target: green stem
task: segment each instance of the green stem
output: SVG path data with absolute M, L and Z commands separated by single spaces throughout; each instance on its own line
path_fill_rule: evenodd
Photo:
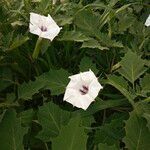
M 42 39 L 43 38 L 39 37 L 36 43 L 36 45 L 34 51 L 32 55 L 33 59 L 37 59 L 40 52 L 40 47 L 41 49 L 40 45 L 42 41 Z
M 45 147 L 46 150 L 49 150 L 47 143 L 44 143 Z
M 5 108 L 14 107 L 18 107 L 20 105 L 15 103 L 13 104 L 9 103 L 11 104 L 7 103 L 0 103 L 0 108 Z

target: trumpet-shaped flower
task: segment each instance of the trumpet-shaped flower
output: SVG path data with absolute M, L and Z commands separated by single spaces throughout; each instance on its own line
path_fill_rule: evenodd
M 77 74 L 69 77 L 71 79 L 69 83 L 66 88 L 65 94 L 63 99 L 68 102 L 72 104 L 72 105 L 82 109 L 86 110 L 89 106 L 94 100 L 97 97 L 100 90 L 101 89 L 103 88 L 100 83 L 99 83 L 97 78 L 94 73 L 90 70 L 89 71 Z
M 43 16 L 35 13 L 30 13 L 30 21 L 29 28 L 31 33 L 38 35 L 38 36 L 43 38 L 50 39 L 51 41 L 57 36 L 61 29 L 52 18 L 49 14 L 48 17 Z
M 150 15 L 149 15 L 145 23 L 145 26 L 148 26 L 146 27 L 150 26 Z

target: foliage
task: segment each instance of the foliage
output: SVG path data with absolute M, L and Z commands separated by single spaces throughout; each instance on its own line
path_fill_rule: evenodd
M 137 150 L 148 150 L 150 146 L 150 71 L 149 66 L 150 32 L 150 28 L 144 25 L 145 21 L 149 14 L 149 9 L 150 5 L 148 0 L 100 0 L 57 0 L 56 4 L 52 4 L 52 0 L 1 0 L 0 3 L 0 150 L 40 150 L 86 150 L 118 150 L 122 149 Z M 98 96 L 86 111 L 78 109 L 63 101 L 64 92 L 69 80 L 68 76 L 90 69 L 95 73 L 103 87 Z M 40 53 L 37 59 L 32 58 L 32 54 L 38 39 L 36 35 L 29 33 L 29 26 L 30 11 L 44 15 L 50 14 L 62 29 L 59 35 L 51 42 L 43 38 L 40 46 Z

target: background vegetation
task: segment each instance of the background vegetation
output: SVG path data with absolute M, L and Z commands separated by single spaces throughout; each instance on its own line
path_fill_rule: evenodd
M 135 150 L 149 150 L 150 144 L 150 72 L 149 68 L 150 46 L 150 27 L 145 27 L 144 24 L 150 12 L 149 0 L 86 0 L 69 0 L 62 3 L 58 1 L 54 6 L 50 0 L 1 0 L 0 3 L 0 150 L 84 150 L 118 150 L 122 149 Z M 63 95 L 66 87 L 69 81 L 68 76 L 83 71 L 88 71 L 90 67 L 99 78 L 100 82 L 104 87 L 94 103 L 85 111 L 73 107 L 69 104 L 63 101 Z M 58 37 L 51 42 L 47 40 L 42 40 L 41 52 L 37 60 L 33 60 L 32 55 L 38 36 L 29 33 L 29 12 L 33 12 L 45 15 L 50 14 L 62 29 Z

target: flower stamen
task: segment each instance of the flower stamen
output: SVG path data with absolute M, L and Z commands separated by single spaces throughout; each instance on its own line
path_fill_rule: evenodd
M 82 95 L 83 95 L 87 94 L 89 90 L 87 86 L 83 85 L 82 84 L 82 89 L 79 89 L 79 90 L 81 94 Z
M 47 31 L 47 27 L 43 26 L 40 27 L 40 28 L 42 32 L 46 32 Z

